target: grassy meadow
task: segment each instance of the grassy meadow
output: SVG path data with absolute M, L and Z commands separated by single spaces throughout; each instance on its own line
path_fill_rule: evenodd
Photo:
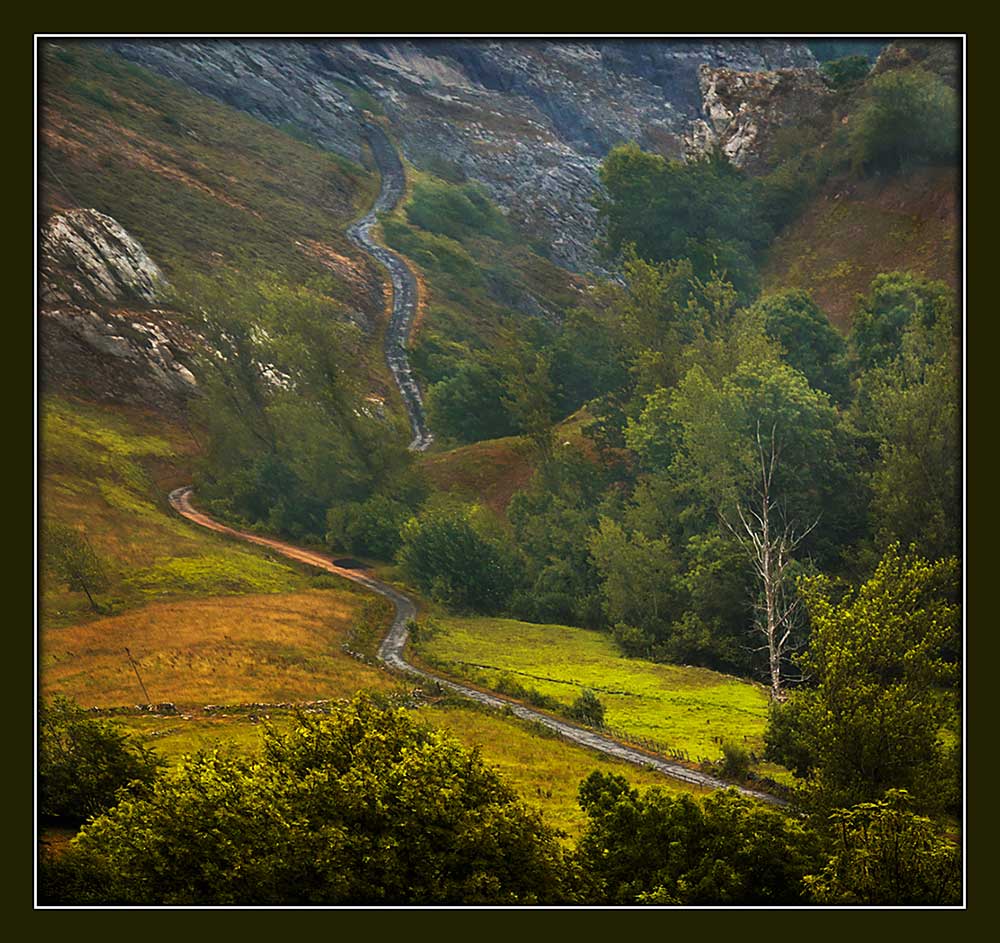
M 300 702 L 310 700 L 353 696 L 361 687 L 385 691 L 397 686 L 387 673 L 354 660 L 340 648 L 364 604 L 364 596 L 344 591 L 314 590 L 300 593 L 243 596 L 239 600 L 223 597 L 155 603 L 129 613 L 45 632 L 41 649 L 42 693 L 70 695 L 83 705 L 106 707 L 144 702 L 142 692 L 123 650 L 128 646 L 138 666 L 152 702 L 170 701 L 182 705 Z
M 692 760 L 702 757 L 715 760 L 721 757 L 721 740 L 730 740 L 761 754 L 767 717 L 767 693 L 761 686 L 703 668 L 670 665 L 623 658 L 609 636 L 590 630 L 557 625 L 542 625 L 498 618 L 461 618 L 441 615 L 435 620 L 441 629 L 421 640 L 417 650 L 423 661 L 449 674 L 495 689 L 511 681 L 570 706 L 586 688 L 593 690 L 605 706 L 605 724 L 633 737 L 657 741 L 671 749 L 685 751 Z
M 48 394 L 40 406 L 40 496 L 41 524 L 51 520 L 74 527 L 84 534 L 98 557 L 109 584 L 95 597 L 108 616 L 160 601 L 213 595 L 301 592 L 313 585 L 313 575 L 276 555 L 215 537 L 184 521 L 170 510 L 166 497 L 169 490 L 190 481 L 190 469 L 199 447 L 188 429 L 165 420 L 162 415 L 118 407 L 98 406 Z M 83 593 L 71 589 L 45 566 L 44 541 L 41 574 L 41 623 L 47 630 L 97 618 Z

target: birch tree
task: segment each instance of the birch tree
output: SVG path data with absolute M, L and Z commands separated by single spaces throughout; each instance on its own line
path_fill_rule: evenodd
M 722 515 L 723 522 L 748 553 L 759 581 L 760 591 L 757 603 L 755 625 L 764 640 L 763 648 L 767 651 L 771 699 L 777 701 L 784 700 L 782 666 L 796 643 L 795 635 L 800 600 L 791 584 L 791 570 L 794 560 L 793 555 L 803 539 L 818 525 L 818 518 L 802 530 L 797 530 L 794 522 L 787 519 L 783 503 L 776 493 L 775 478 L 781 459 L 781 444 L 778 439 L 776 424 L 772 425 L 769 439 L 764 441 L 758 420 L 756 430 L 756 443 L 758 463 L 751 501 L 736 503 L 739 527 Z

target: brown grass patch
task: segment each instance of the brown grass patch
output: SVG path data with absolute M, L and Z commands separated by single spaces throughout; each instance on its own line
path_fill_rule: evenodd
M 535 471 L 518 437 L 511 437 L 475 443 L 442 453 L 428 455 L 424 460 L 423 466 L 434 487 L 439 490 L 476 500 L 500 514 L 504 513 L 514 493 L 527 487 Z
M 833 184 L 813 200 L 801 217 L 780 234 L 772 246 L 762 274 L 765 291 L 791 287 L 806 289 L 840 330 L 848 332 L 857 293 L 866 293 L 873 278 L 880 273 L 899 270 L 912 271 L 944 282 L 957 290 L 960 286 L 959 178 L 953 168 L 924 168 L 907 176 Z
M 40 646 L 41 690 L 46 695 L 59 693 L 74 697 L 81 705 L 107 707 L 140 703 L 145 700 L 123 649 L 130 648 L 152 701 L 195 707 L 211 703 L 284 702 L 351 696 L 363 688 L 390 689 L 394 683 L 386 673 L 352 659 L 340 647 L 363 603 L 363 596 L 347 592 L 316 590 L 292 594 L 212 598 L 153 604 L 127 614 L 62 628 L 43 628 Z

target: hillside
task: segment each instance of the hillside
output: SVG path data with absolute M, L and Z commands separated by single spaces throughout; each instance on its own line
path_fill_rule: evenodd
M 109 44 L 118 54 L 278 126 L 292 124 L 325 147 L 357 160 L 363 109 L 383 112 L 406 157 L 421 170 L 452 172 L 481 183 L 512 220 L 548 247 L 555 261 L 579 272 L 594 267 L 593 234 L 595 211 L 590 201 L 599 161 L 613 145 L 632 139 L 662 153 L 681 154 L 687 124 L 701 106 L 697 69 L 703 64 L 749 70 L 789 67 L 815 68 L 815 59 L 804 45 L 777 40 L 551 42 L 543 40 L 504 41 L 446 39 L 410 41 L 152 42 L 115 41 Z
M 377 175 L 359 163 L 331 154 L 137 67 L 89 43 L 49 43 L 43 48 L 40 121 L 42 182 L 40 208 L 43 221 L 67 211 L 94 210 L 111 218 L 140 244 L 171 285 L 186 290 L 195 276 L 235 272 L 245 281 L 307 288 L 321 301 L 337 306 L 340 317 L 371 337 L 354 369 L 374 393 L 392 404 L 396 395 L 381 356 L 379 337 L 386 307 L 382 272 L 344 236 L 345 226 L 371 204 L 378 186 Z M 165 317 L 140 310 L 141 318 L 156 327 Z M 65 305 L 57 296 L 43 306 L 43 312 Z
M 855 297 L 866 292 L 875 274 L 891 271 L 910 271 L 942 281 L 958 293 L 961 283 L 959 175 L 955 169 L 942 167 L 921 169 L 902 176 L 833 182 L 808 203 L 799 217 L 778 235 L 767 255 L 762 272 L 764 291 L 796 287 L 808 291 L 841 332 L 849 330 Z

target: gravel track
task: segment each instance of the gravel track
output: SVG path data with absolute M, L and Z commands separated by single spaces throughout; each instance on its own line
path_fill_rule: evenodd
M 419 387 L 413 376 L 406 352 L 406 348 L 416 312 L 417 298 L 417 280 L 402 257 L 375 241 L 372 233 L 379 212 L 392 212 L 405 192 L 405 173 L 396 149 L 378 125 L 366 125 L 367 137 L 381 175 L 380 192 L 371 210 L 348 228 L 347 235 L 352 242 L 371 256 L 389 272 L 393 290 L 393 305 L 385 340 L 386 361 L 400 390 L 409 419 L 413 438 L 409 446 L 412 451 L 425 451 L 434 440 L 427 426 L 426 416 Z

